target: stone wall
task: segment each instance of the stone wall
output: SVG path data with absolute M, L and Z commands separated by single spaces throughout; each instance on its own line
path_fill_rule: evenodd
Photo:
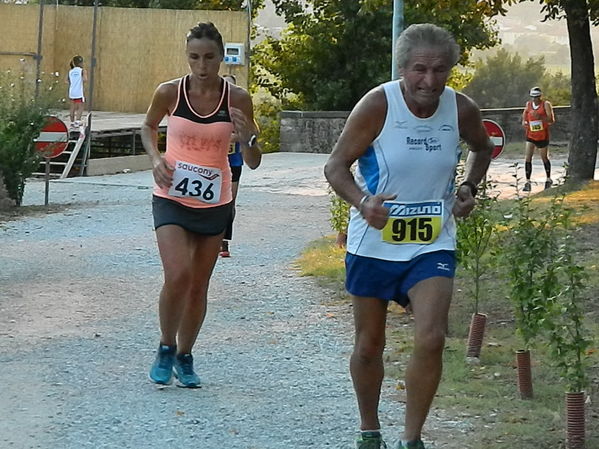
M 280 138 L 280 151 L 285 152 L 330 153 L 341 132 L 349 113 L 345 111 L 281 111 Z M 521 126 L 521 120 L 523 108 L 490 109 L 481 110 L 483 117 L 495 121 L 503 128 L 506 135 L 506 143 L 524 141 L 524 132 Z M 551 139 L 554 144 L 566 145 L 569 140 L 568 136 L 570 112 L 570 106 L 554 107 L 556 122 L 552 128 L 552 135 Z
M 323 111 L 319 112 L 301 111 L 281 111 L 280 139 L 280 152 L 330 153 L 342 130 L 349 112 L 341 111 Z

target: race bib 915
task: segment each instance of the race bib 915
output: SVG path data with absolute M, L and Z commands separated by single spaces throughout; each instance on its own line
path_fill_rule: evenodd
M 429 244 L 435 241 L 439 236 L 443 226 L 443 201 L 408 202 L 386 201 L 384 206 L 389 208 L 389 217 L 385 226 L 381 232 L 383 241 L 392 244 L 404 244 L 408 243 L 421 244 Z
M 176 197 L 190 198 L 204 203 L 215 204 L 220 201 L 222 181 L 222 173 L 220 169 L 193 164 L 182 161 L 176 161 L 174 173 L 173 172 L 172 184 L 168 192 L 169 195 Z

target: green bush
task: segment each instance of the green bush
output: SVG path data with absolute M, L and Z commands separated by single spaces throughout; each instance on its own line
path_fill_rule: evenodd
M 4 182 L 9 197 L 14 201 L 17 206 L 21 205 L 26 180 L 35 170 L 39 166 L 40 156 L 35 150 L 33 139 L 37 137 L 44 123 L 44 117 L 48 115 L 51 107 L 57 105 L 59 94 L 55 88 L 58 82 L 58 73 L 45 77 L 48 81 L 38 80 L 37 97 L 35 81 L 28 77 L 24 69 L 19 73 L 8 71 L 0 74 L 0 177 Z
M 546 207 L 533 206 L 533 198 L 529 196 L 518 196 L 512 220 L 508 224 L 509 234 L 502 248 L 510 290 L 510 296 L 513 301 L 518 333 L 523 337 L 525 347 L 529 348 L 533 338 L 543 334 L 548 340 L 552 360 L 570 392 L 582 391 L 588 384 L 587 365 L 587 350 L 593 342 L 585 325 L 583 304 L 589 299 L 583 296 L 587 286 L 588 277 L 583 266 L 575 260 L 576 249 L 572 216 L 576 211 L 565 205 L 565 193 L 556 188 Z M 519 179 L 516 174 L 516 187 Z
M 330 218 L 331 228 L 338 233 L 347 233 L 347 231 L 349 220 L 349 215 L 350 205 L 335 193 L 332 188 L 329 187 L 330 209 Z
M 575 241 L 571 235 L 564 235 L 556 252 L 556 256 L 552 262 L 560 288 L 559 294 L 555 297 L 550 317 L 547 321 L 546 327 L 552 361 L 561 377 L 565 381 L 567 392 L 581 392 L 589 385 L 588 368 L 588 350 L 594 342 L 584 322 L 584 311 L 583 304 L 590 300 L 583 295 L 587 286 L 588 276 L 583 265 L 577 263 L 574 257 L 575 247 Z
M 281 102 L 274 97 L 264 91 L 260 91 L 254 97 L 254 105 L 256 121 L 260 130 L 260 143 L 262 152 L 267 153 L 278 152 L 280 145 L 280 122 Z
M 497 209 L 498 193 L 494 190 L 495 186 L 490 182 L 485 180 L 481 184 L 476 202 L 476 206 L 470 215 L 466 218 L 457 220 L 457 255 L 459 266 L 473 281 L 472 293 L 473 301 L 473 313 L 479 313 L 479 305 L 481 297 L 481 288 L 483 274 L 489 271 L 496 258 L 487 256 L 496 249 L 497 230 Z
M 522 337 L 525 349 L 530 349 L 534 339 L 542 332 L 548 320 L 555 296 L 559 294 L 560 285 L 553 262 L 555 259 L 558 243 L 564 234 L 564 223 L 568 218 L 563 206 L 563 196 L 556 196 L 551 199 L 550 208 L 542 210 L 533 203 L 533 198 L 528 195 L 520 196 L 519 190 L 514 211 L 507 216 L 505 225 L 508 230 L 502 243 L 503 264 L 506 268 L 507 281 L 510 288 L 510 298 L 514 304 L 517 332 Z

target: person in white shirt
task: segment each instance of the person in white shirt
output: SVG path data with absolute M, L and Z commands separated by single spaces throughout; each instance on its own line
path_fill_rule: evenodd
M 68 92 L 70 101 L 70 117 L 71 127 L 76 127 L 81 125 L 81 118 L 84 108 L 85 101 L 84 94 L 84 85 L 87 80 L 87 73 L 83 66 L 83 59 L 80 55 L 76 55 L 72 59 L 70 63 L 71 68 L 68 73 L 67 82 L 69 86 Z

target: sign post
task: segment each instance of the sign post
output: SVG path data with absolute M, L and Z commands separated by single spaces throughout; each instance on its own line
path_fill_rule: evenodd
M 505 134 L 503 130 L 499 124 L 492 120 L 487 119 L 483 119 L 482 121 L 485 128 L 490 139 L 494 146 L 492 154 L 492 159 L 496 159 L 500 155 L 504 148 L 505 144 Z
M 38 152 L 42 153 L 45 159 L 45 200 L 44 205 L 48 206 L 49 199 L 50 159 L 57 157 L 65 151 L 68 146 L 68 129 L 65 123 L 54 115 L 46 117 L 44 126 L 43 126 L 37 139 L 34 139 L 35 144 L 35 148 Z

